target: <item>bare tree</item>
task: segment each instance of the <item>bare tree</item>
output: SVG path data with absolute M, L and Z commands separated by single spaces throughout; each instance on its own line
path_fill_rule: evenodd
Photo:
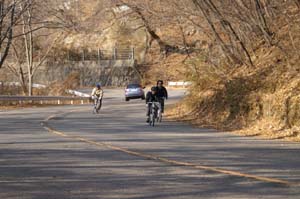
M 28 9 L 30 6 L 30 2 L 26 0 L 1 0 L 0 3 L 0 68 L 2 67 L 5 60 L 6 59 L 10 49 L 13 38 L 13 35 L 14 29 L 21 17 L 24 11 Z M 22 2 L 24 8 L 20 11 L 19 6 Z
M 10 59 L 10 62 L 6 64 L 7 66 L 14 75 L 18 77 L 22 86 L 24 93 L 27 93 L 30 97 L 32 94 L 32 90 L 33 78 L 36 73 L 38 69 L 45 61 L 50 52 L 53 47 L 61 37 L 62 34 L 56 29 L 61 28 L 61 23 L 56 21 L 50 21 L 49 19 L 53 18 L 53 12 L 49 12 L 49 9 L 45 9 L 45 2 L 41 2 L 33 0 L 28 0 L 31 6 L 26 8 L 24 3 L 19 3 L 19 8 L 22 12 L 21 19 L 16 28 L 15 37 L 13 43 L 13 47 Z
M 147 32 L 150 37 L 149 45 L 151 46 L 153 41 L 157 42 L 159 46 L 160 53 L 166 57 L 170 54 L 175 53 L 186 54 L 193 50 L 189 44 L 190 43 L 179 42 L 184 40 L 183 38 L 177 39 L 177 37 L 183 36 L 181 33 L 182 24 L 178 24 L 178 17 L 175 12 L 177 12 L 173 6 L 174 0 L 158 1 L 150 1 L 148 0 L 144 1 L 122 0 L 117 0 L 114 5 L 121 6 L 126 6 L 131 9 L 120 17 L 128 16 L 139 19 L 142 23 L 142 26 L 139 28 L 144 28 Z M 172 35 L 168 38 L 164 38 L 159 34 L 159 30 L 164 29 L 172 26 L 173 30 L 177 30 L 178 35 Z

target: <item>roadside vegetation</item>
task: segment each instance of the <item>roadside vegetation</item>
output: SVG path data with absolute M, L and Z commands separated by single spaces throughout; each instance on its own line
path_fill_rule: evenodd
M 188 97 L 169 113 L 173 118 L 189 121 L 197 125 L 225 130 L 230 130 L 249 136 L 261 136 L 274 139 L 284 138 L 296 141 L 300 141 L 300 130 L 299 89 L 300 83 L 299 79 L 300 61 L 299 50 L 300 42 L 299 1 L 247 1 L 230 1 L 235 3 L 226 5 L 226 1 L 216 1 L 212 4 L 202 0 L 202 4 L 198 2 L 199 9 L 205 8 L 202 13 L 205 17 L 209 31 L 212 36 L 212 40 L 207 40 L 209 48 L 198 53 L 185 63 L 191 68 L 187 73 L 188 79 L 194 83 Z M 217 46 L 221 49 L 222 54 L 212 54 Z

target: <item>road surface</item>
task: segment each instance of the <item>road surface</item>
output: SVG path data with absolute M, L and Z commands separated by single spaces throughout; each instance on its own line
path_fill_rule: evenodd
M 140 100 L 124 101 L 121 89 L 106 90 L 102 111 L 99 115 L 93 115 L 91 105 L 75 106 L 67 106 L 19 109 L 0 113 L 0 198 L 25 199 L 88 199 L 92 198 L 115 199 L 177 199 L 220 198 L 224 199 L 259 198 L 281 199 L 286 198 L 300 198 L 300 143 L 290 143 L 282 141 L 270 141 L 253 138 L 240 137 L 229 133 L 206 129 L 198 129 L 185 124 L 166 121 L 154 127 L 148 126 L 145 122 L 145 103 Z M 170 91 L 171 99 L 167 102 L 171 104 L 178 100 L 184 93 L 180 90 Z

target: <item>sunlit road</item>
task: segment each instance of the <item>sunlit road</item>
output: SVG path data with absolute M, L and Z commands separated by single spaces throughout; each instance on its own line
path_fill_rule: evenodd
M 32 108 L 0 112 L 0 199 L 12 198 L 17 199 L 59 199 L 78 198 L 87 199 L 94 198 L 159 199 L 234 198 L 268 198 L 272 199 L 293 198 L 300 198 L 300 144 L 280 141 L 269 141 L 252 138 L 239 137 L 228 133 L 205 129 L 198 129 L 185 124 L 166 121 L 154 127 L 148 126 L 145 122 L 145 104 L 142 100 L 123 101 L 123 90 L 106 90 L 102 109 L 100 115 L 93 115 L 91 105 L 75 106 L 66 106 L 43 108 Z M 170 91 L 171 98 L 168 103 L 173 103 L 183 96 L 184 91 L 180 90 Z

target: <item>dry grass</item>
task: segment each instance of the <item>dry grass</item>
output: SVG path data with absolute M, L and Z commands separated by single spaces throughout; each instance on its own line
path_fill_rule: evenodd
M 22 94 L 22 89 L 20 87 L 16 86 L 8 86 L 0 85 L 0 95 L 18 95 Z
M 225 78 L 211 71 L 207 71 L 204 64 L 199 61 L 196 65 L 201 76 L 191 78 L 195 85 L 190 91 L 190 95 L 176 106 L 166 112 L 171 119 L 185 121 L 200 127 L 209 127 L 221 130 L 231 131 L 239 135 L 252 136 L 258 136 L 265 139 L 282 139 L 300 142 L 300 77 L 299 73 L 300 69 L 300 58 L 299 51 L 300 41 L 300 23 L 291 25 L 287 27 L 282 20 L 277 23 L 282 25 L 277 35 L 277 46 L 269 47 L 265 45 L 261 45 L 255 50 L 256 57 L 254 61 L 255 68 L 251 68 L 244 66 L 228 72 Z M 226 67 L 218 66 L 225 71 L 229 71 Z
M 46 88 L 38 89 L 33 89 L 33 93 L 34 95 L 47 96 L 62 96 L 71 95 L 64 92 L 68 89 L 74 89 L 79 87 L 80 81 L 80 74 L 78 73 L 71 73 L 64 81 L 60 82 L 55 82 L 50 85 Z M 30 102 L 32 103 L 27 102 L 22 104 L 7 102 L 1 103 L 0 101 L 0 111 L 5 111 L 13 109 L 25 108 L 32 107 L 37 107 L 54 106 L 56 102 L 52 102 L 50 101 L 46 103 L 48 104 L 38 104 L 41 102 Z M 20 88 L 18 87 L 5 87 L 5 90 L 3 89 L 2 95 L 6 94 L 7 95 L 21 95 L 23 94 Z

